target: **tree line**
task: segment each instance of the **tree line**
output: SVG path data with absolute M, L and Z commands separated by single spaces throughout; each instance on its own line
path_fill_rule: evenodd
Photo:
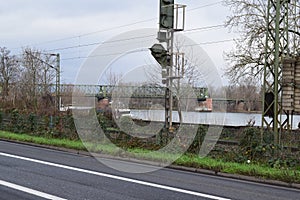
M 41 51 L 30 48 L 23 48 L 21 55 L 13 55 L 10 50 L 5 47 L 0 47 L 0 77 L 1 109 L 7 109 L 18 108 L 24 110 L 39 112 L 43 112 L 47 110 L 54 110 L 54 93 L 52 85 L 55 83 L 55 77 L 56 71 L 51 66 L 55 66 L 55 58 L 50 54 L 45 53 Z

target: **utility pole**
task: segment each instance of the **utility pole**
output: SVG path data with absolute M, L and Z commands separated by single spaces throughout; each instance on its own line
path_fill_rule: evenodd
M 61 103 L 60 98 L 60 72 L 61 74 L 60 65 L 60 54 L 51 54 L 56 56 L 56 68 L 54 68 L 56 71 L 56 107 L 59 112 L 60 110 L 60 106 L 61 108 L 60 101 Z

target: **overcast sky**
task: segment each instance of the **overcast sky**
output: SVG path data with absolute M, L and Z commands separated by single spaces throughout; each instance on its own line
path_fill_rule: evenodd
M 1 0 L 0 15 L 0 22 L 1 26 L 0 36 L 1 40 L 0 47 L 6 47 L 11 50 L 13 54 L 19 54 L 24 47 L 30 47 L 42 50 L 54 50 L 50 53 L 61 53 L 62 83 L 73 83 L 79 68 L 91 51 L 97 47 L 97 45 L 90 45 L 86 47 L 77 48 L 61 49 L 61 48 L 102 42 L 124 32 L 144 28 L 158 28 L 158 0 L 52 0 Z M 186 24 L 185 30 L 223 24 L 229 12 L 228 8 L 223 7 L 220 1 L 204 0 L 200 1 L 192 0 L 177 0 L 176 3 L 187 5 Z M 192 39 L 202 47 L 208 54 L 215 64 L 220 70 L 225 68 L 225 63 L 223 59 L 223 53 L 233 48 L 233 42 L 224 40 L 232 40 L 235 36 L 226 29 L 221 27 L 209 29 L 199 29 L 196 31 L 189 31 L 182 33 Z M 204 44 L 217 41 L 225 41 L 218 43 Z

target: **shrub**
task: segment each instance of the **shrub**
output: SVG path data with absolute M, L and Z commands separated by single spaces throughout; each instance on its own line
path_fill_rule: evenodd
M 197 130 L 196 136 L 195 136 L 194 140 L 190 146 L 188 150 L 189 153 L 194 153 L 198 154 L 200 150 L 202 144 L 204 140 L 206 134 L 208 130 L 209 129 L 205 126 L 201 125 L 200 124 Z
M 246 149 L 251 148 L 251 149 L 255 148 L 260 145 L 261 141 L 261 133 L 259 129 L 252 127 L 244 130 L 243 135 L 244 133 L 244 137 L 240 140 L 240 144 L 239 146 L 244 149 Z

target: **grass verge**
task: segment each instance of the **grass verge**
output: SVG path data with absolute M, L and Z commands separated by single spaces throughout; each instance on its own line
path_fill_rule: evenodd
M 221 172 L 225 173 L 243 175 L 252 176 L 264 179 L 270 179 L 282 181 L 289 183 L 300 183 L 300 170 L 283 169 L 271 168 L 263 165 L 255 164 L 225 162 L 221 160 L 216 160 L 208 157 L 202 158 L 196 155 L 184 155 L 180 156 L 176 155 L 156 152 L 152 152 L 148 150 L 140 149 L 134 148 L 136 149 L 126 149 L 131 158 L 142 159 L 153 161 L 162 162 L 167 162 L 171 160 L 174 160 L 174 156 L 179 157 L 173 164 L 181 166 L 191 167 L 212 170 L 216 172 L 216 173 Z M 52 146 L 70 148 L 68 149 L 82 150 L 86 151 L 86 147 L 82 143 L 81 141 L 75 141 L 64 139 L 57 139 L 41 137 L 37 136 L 33 136 L 25 134 L 18 134 L 2 131 L 0 131 L 0 138 L 12 140 Z M 104 154 L 107 154 L 115 156 L 123 156 L 124 152 L 121 151 L 113 145 L 109 144 L 97 145 L 89 144 L 85 145 L 92 145 L 87 148 L 92 149 L 96 152 L 100 152 Z

